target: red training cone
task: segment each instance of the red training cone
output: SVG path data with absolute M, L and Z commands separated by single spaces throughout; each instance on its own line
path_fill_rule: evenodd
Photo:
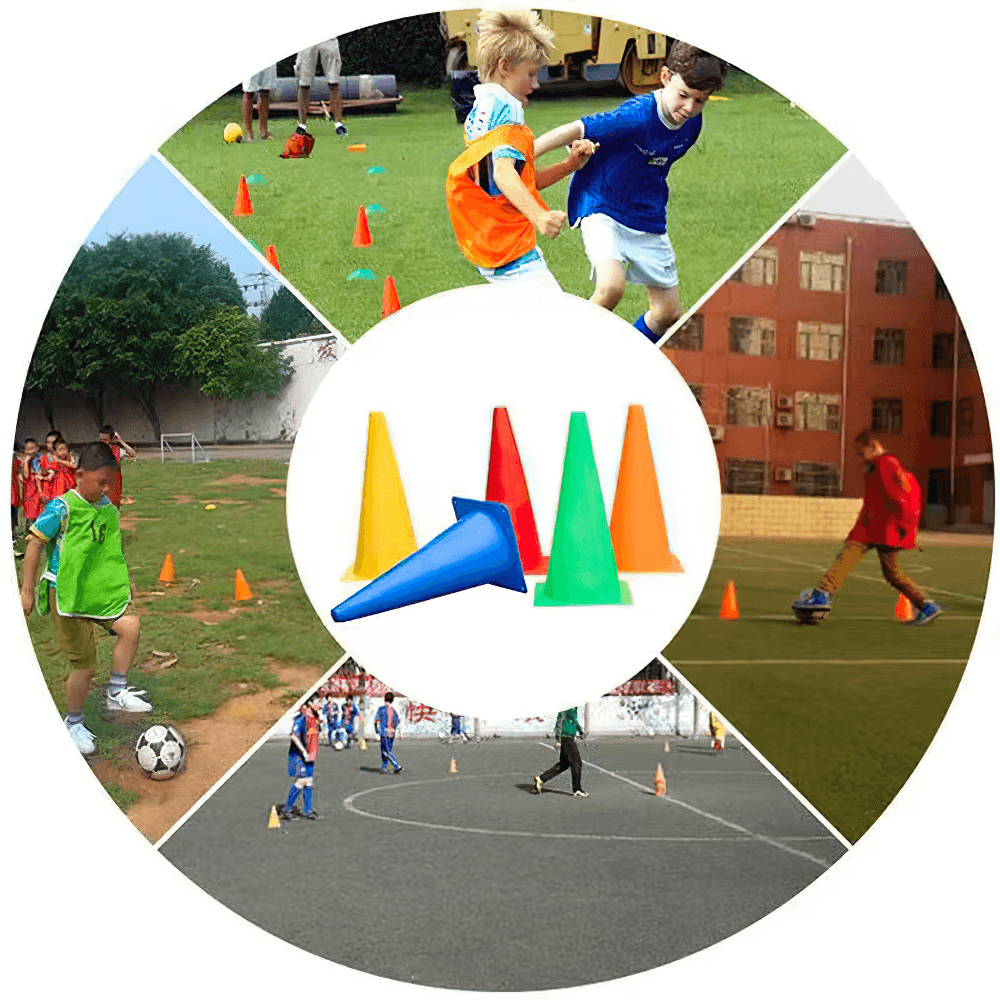
M 360 206 L 357 219 L 356 226 L 352 242 L 353 247 L 366 247 L 371 245 L 373 241 L 370 232 L 364 206 Z
M 238 187 L 237 195 L 233 213 L 236 217 L 249 216 L 253 214 L 253 207 L 250 198 L 245 176 L 241 175 Z
M 719 616 L 721 620 L 739 620 L 739 610 L 734 581 L 730 580 L 725 589 Z
M 542 555 L 538 533 L 521 461 L 513 434 L 507 409 L 498 406 L 494 411 L 486 497 L 487 501 L 505 504 L 510 511 L 524 574 L 546 574 L 549 560 Z
M 268 262 L 280 273 L 281 270 L 279 264 L 276 252 L 276 248 L 273 244 L 266 247 L 265 255 Z
M 900 593 L 899 597 L 895 606 L 895 616 L 897 620 L 905 622 L 913 621 L 915 614 L 914 607 L 905 594 Z
M 387 276 L 384 283 L 382 299 L 382 319 L 386 318 L 389 315 L 400 310 L 401 306 L 396 287 L 393 277 Z

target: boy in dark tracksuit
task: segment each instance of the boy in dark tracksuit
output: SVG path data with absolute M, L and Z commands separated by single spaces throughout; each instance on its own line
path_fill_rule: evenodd
M 392 753 L 393 743 L 398 734 L 400 719 L 399 713 L 393 708 L 394 694 L 390 691 L 385 695 L 384 704 L 376 713 L 374 723 L 376 731 L 380 738 L 380 748 L 382 761 L 380 769 L 381 773 L 385 773 L 391 763 L 395 773 L 399 773 L 403 768 Z
M 570 769 L 574 797 L 589 797 L 581 786 L 582 761 L 575 737 L 584 733 L 577 719 L 577 707 L 559 713 L 556 720 L 555 733 L 560 742 L 560 757 L 558 762 L 533 780 L 536 793 L 541 793 L 545 783 L 564 771 Z

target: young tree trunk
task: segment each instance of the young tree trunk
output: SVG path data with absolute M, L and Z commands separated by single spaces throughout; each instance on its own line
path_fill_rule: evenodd
M 161 427 L 155 405 L 156 381 L 143 386 L 135 386 L 134 391 L 135 397 L 142 408 L 153 430 L 155 442 L 159 443 L 161 435 Z
M 88 394 L 85 400 L 89 409 L 98 431 L 105 423 L 105 388 L 101 387 Z

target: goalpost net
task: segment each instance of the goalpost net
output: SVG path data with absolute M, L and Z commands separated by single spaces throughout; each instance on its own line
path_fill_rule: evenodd
M 161 464 L 168 460 L 198 462 L 206 463 L 210 461 L 203 447 L 193 432 L 177 432 L 160 435 L 161 457 Z M 170 444 L 171 440 L 176 441 L 176 448 Z

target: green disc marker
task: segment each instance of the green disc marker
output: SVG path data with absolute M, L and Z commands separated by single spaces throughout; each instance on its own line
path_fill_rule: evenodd
M 262 185 L 266 184 L 266 179 L 262 175 L 258 174 L 252 174 L 246 178 L 247 184 L 253 184 Z
M 366 210 L 368 214 L 384 214 L 386 210 L 379 204 L 375 203 L 368 206 Z
M 534 605 L 540 607 L 580 605 L 620 605 L 632 603 L 629 586 L 619 578 L 586 415 L 575 411 L 571 416 L 553 541 L 546 580 L 535 587 Z
M 385 168 L 381 166 L 373 166 L 367 169 L 367 173 L 371 175 L 378 174 L 385 174 Z
M 374 280 L 375 278 L 374 272 L 366 268 L 359 269 L 356 269 L 349 274 L 346 280 Z

